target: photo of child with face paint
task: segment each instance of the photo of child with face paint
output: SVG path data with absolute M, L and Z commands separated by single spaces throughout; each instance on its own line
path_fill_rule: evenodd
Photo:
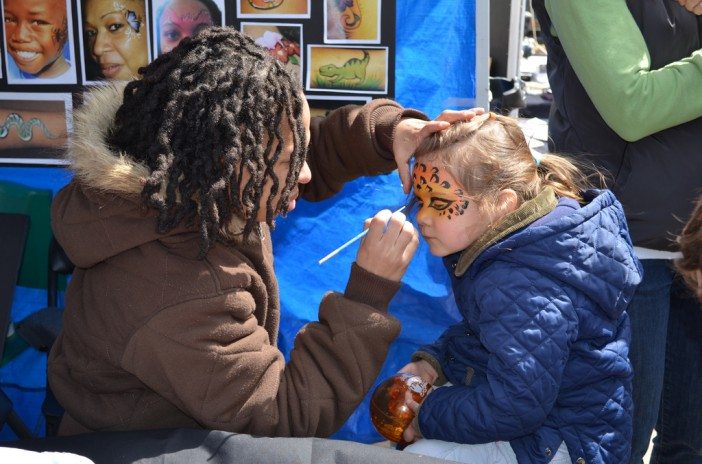
M 156 30 L 155 37 L 157 54 L 160 55 L 173 49 L 183 38 L 191 36 L 209 26 L 221 26 L 223 13 L 219 6 L 212 0 L 167 0 L 156 3 L 155 9 L 156 13 L 154 22 Z
M 420 405 L 414 405 L 415 420 L 403 433 L 407 451 L 462 462 L 485 462 L 511 464 L 526 462 L 570 463 L 574 462 L 621 463 L 629 460 L 632 419 L 632 367 L 628 357 L 630 334 L 627 308 L 642 277 L 642 269 L 633 249 L 622 207 L 611 191 L 592 189 L 588 177 L 569 159 L 553 154 L 533 154 L 516 120 L 490 113 L 456 125 L 430 137 L 416 149 L 413 176 L 417 224 L 433 255 L 443 257 L 461 320 L 448 328 L 435 342 L 420 347 L 401 371 L 419 375 L 430 384 L 442 386 L 431 391 Z
M 148 39 L 145 0 L 85 0 L 82 4 L 83 38 L 86 81 L 103 80 L 131 80 L 137 77 L 139 68 L 148 65 Z
M 5 34 L 5 40 L 8 68 L 8 78 L 10 83 L 34 83 L 38 84 L 55 83 L 76 83 L 75 71 L 71 64 L 72 52 L 69 38 L 72 34 L 69 27 L 70 9 L 66 0 L 3 0 L 3 7 Z

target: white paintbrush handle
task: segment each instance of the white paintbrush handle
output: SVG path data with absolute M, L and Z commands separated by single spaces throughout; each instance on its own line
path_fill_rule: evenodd
M 355 242 L 360 239 L 367 234 L 368 230 L 369 229 L 365 229 L 365 230 L 358 234 L 354 237 L 349 240 L 339 247 L 332 251 L 328 254 L 318 261 L 318 264 L 322 264 Z M 393 213 L 400 212 L 405 209 L 405 206 L 402 206 Z

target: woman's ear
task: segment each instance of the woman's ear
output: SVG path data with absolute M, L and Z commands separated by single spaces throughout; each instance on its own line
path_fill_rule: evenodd
M 514 211 L 519 207 L 518 200 L 518 195 L 514 190 L 510 189 L 504 189 L 499 192 L 498 197 L 497 205 L 499 210 L 502 215 L 508 214 Z

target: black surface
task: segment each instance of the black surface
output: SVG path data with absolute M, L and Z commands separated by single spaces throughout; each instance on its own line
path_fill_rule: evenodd
M 0 213 L 0 360 L 4 351 L 5 337 L 7 333 L 10 321 L 10 313 L 15 289 L 23 256 L 26 239 L 29 227 L 29 216 L 21 214 Z

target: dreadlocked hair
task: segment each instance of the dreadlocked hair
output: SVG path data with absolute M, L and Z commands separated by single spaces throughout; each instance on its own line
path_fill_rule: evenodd
M 300 85 L 266 50 L 256 45 L 252 39 L 230 27 L 212 27 L 184 40 L 174 49 L 140 70 L 141 79 L 130 82 L 125 88 L 123 102 L 115 116 L 114 127 L 106 140 L 110 145 L 149 167 L 151 173 L 141 191 L 146 204 L 158 210 L 157 231 L 164 234 L 181 224 L 198 225 L 201 239 L 200 255 L 204 256 L 215 240 L 228 238 L 230 221 L 236 216 L 244 222 L 242 235 L 245 239 L 258 227 L 257 216 L 264 185 L 268 179 L 272 183 L 265 209 L 266 223 L 272 227 L 275 216 L 286 212 L 291 191 L 295 186 L 305 158 L 305 129 L 302 117 L 303 103 Z M 281 124 L 287 123 L 292 131 L 294 146 L 287 178 L 279 180 L 273 169 L 285 145 Z M 280 198 L 275 206 L 272 201 L 279 192 Z
M 415 152 L 415 159 L 437 162 L 457 180 L 479 208 L 488 209 L 496 207 L 489 199 L 497 198 L 502 189 L 512 189 L 517 195 L 519 205 L 537 196 L 547 186 L 551 186 L 558 197 L 569 197 L 582 202 L 581 192 L 593 187 L 590 178 L 600 173 L 585 174 L 584 168 L 563 156 L 552 154 L 540 155 L 537 162 L 518 123 L 512 118 L 491 113 L 475 116 L 471 121 L 455 123 L 443 131 L 433 134 L 423 141 Z

